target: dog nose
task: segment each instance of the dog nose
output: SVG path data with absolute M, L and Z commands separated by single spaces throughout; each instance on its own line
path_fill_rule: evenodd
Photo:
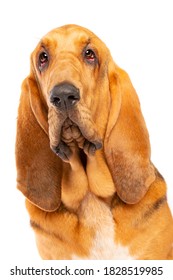
M 80 100 L 79 89 L 77 88 L 73 85 L 69 83 L 61 83 L 61 84 L 54 86 L 50 93 L 50 102 L 59 109 L 62 110 L 64 110 L 72 107 Z

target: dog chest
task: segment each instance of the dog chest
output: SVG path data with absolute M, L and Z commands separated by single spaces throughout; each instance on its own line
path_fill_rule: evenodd
M 111 211 L 107 205 L 102 201 L 92 194 L 88 194 L 86 198 L 85 198 L 79 211 L 79 216 L 81 221 L 84 225 L 89 227 L 94 230 L 95 233 L 90 250 L 89 249 L 89 254 L 86 259 L 119 259 L 117 260 L 126 259 L 133 259 L 129 252 L 128 248 L 119 244 L 116 244 L 115 238 L 116 236 L 116 228 Z M 80 256 L 73 255 L 71 259 L 80 259 Z

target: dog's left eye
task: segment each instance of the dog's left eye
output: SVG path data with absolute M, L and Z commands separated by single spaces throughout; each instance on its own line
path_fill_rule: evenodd
M 44 51 L 40 53 L 38 60 L 38 66 L 40 71 L 41 71 L 47 66 L 49 59 L 48 54 Z
M 84 56 L 85 60 L 90 63 L 92 63 L 96 61 L 96 56 L 95 52 L 91 49 L 87 49 L 86 51 L 85 49 Z

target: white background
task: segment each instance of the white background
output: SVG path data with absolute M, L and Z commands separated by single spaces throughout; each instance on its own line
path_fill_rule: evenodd
M 25 209 L 23 194 L 16 190 L 16 176 L 14 152 L 17 109 L 20 92 L 21 81 L 29 74 L 29 55 L 43 35 L 53 28 L 70 23 L 74 23 L 87 27 L 102 39 L 110 49 L 116 63 L 128 72 L 137 91 L 150 135 L 152 151 L 152 160 L 166 180 L 168 187 L 168 199 L 173 213 L 173 132 L 173 104 L 172 100 L 173 90 L 173 4 L 171 0 L 111 0 L 99 1 L 89 0 L 85 1 L 79 0 L 37 0 L 33 1 L 8 0 L 1 1 L 0 8 L 0 104 L 0 154 L 1 198 L 0 209 L 1 221 L 0 237 L 1 244 L 0 255 L 9 261 L 15 262 L 28 261 L 35 261 L 39 259 L 35 244 L 34 235 L 29 226 L 29 218 Z

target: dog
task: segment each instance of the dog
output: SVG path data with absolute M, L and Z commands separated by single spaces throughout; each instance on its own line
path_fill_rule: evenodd
M 31 225 L 35 233 L 38 250 L 43 259 L 59 259 L 63 260 L 86 259 L 135 259 L 139 260 L 168 259 L 172 258 L 173 231 L 173 221 L 166 197 L 166 185 L 163 178 L 150 160 L 150 145 L 148 131 L 142 114 L 138 97 L 127 73 L 114 62 L 106 45 L 93 33 L 87 29 L 76 25 L 66 25 L 51 31 L 43 37 L 31 55 L 30 75 L 23 82 L 18 112 L 16 146 L 17 188 L 26 196 L 26 207 L 29 213 Z

